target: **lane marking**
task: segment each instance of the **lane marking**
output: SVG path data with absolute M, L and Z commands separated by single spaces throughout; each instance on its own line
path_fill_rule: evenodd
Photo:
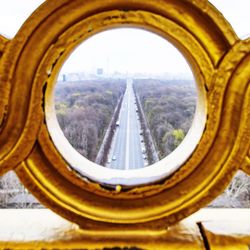
M 141 127 L 140 121 L 137 119 L 138 115 L 136 111 L 137 108 L 138 110 L 138 105 L 137 107 L 135 103 L 135 108 L 133 113 L 134 113 L 135 126 L 137 133 L 135 133 L 134 138 L 135 136 L 134 143 L 136 145 L 136 149 L 138 154 L 135 154 L 138 156 L 135 158 L 136 166 L 135 168 L 140 168 L 144 167 L 144 163 L 142 149 L 141 141 L 141 137 L 140 133 Z M 136 99 L 135 93 L 133 89 L 133 98 Z
M 129 79 L 127 79 L 127 90 L 128 94 L 127 103 L 127 110 L 128 108 L 127 114 L 128 118 L 127 116 L 127 122 L 126 139 L 126 151 L 125 166 L 125 170 L 128 170 L 129 168 L 129 136 L 130 130 L 129 126 L 130 120 L 130 92 L 129 83 Z

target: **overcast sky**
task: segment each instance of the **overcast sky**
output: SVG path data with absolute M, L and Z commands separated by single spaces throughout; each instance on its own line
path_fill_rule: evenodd
M 96 68 L 103 68 L 106 73 L 120 72 L 123 73 L 141 73 L 158 74 L 167 73 L 175 75 L 184 73 L 192 75 L 188 65 L 183 57 L 175 47 L 161 37 L 150 32 L 139 29 L 120 28 L 103 32 L 102 32 L 88 39 L 75 50 L 65 64 L 61 72 L 70 72 L 73 70 L 72 66 L 76 64 L 75 71 L 83 71 L 83 69 L 94 72 Z
M 117 30 L 108 31 L 101 33 L 91 38 L 82 44 L 71 56 L 63 68 L 63 72 L 73 72 L 91 70 L 98 67 L 102 67 L 106 71 L 150 72 L 155 73 L 159 73 L 168 72 L 174 74 L 191 74 L 186 62 L 177 50 L 170 44 L 160 37 L 149 32 L 132 29 L 115 29 Z M 0 6 L 0 33 L 10 38 L 13 37 L 27 17 L 44 1 L 42 0 L 9 0 L 7 1 L 1 1 Z M 250 16 L 248 13 L 250 9 L 250 0 L 211 0 L 210 2 L 218 8 L 232 25 L 239 37 L 245 38 L 250 36 Z

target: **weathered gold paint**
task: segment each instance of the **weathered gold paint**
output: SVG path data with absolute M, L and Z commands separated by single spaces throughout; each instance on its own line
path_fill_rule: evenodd
M 211 221 L 202 223 L 202 229 L 211 250 L 249 250 L 250 242 L 250 232 L 249 221 L 245 222 L 246 218 L 242 220 L 232 221 L 228 220 L 222 221 Z M 232 213 L 232 215 L 238 217 L 240 216 Z M 230 216 L 229 212 L 227 216 Z
M 204 250 L 208 249 L 215 250 L 248 250 L 248 245 L 250 245 L 250 230 L 249 226 L 250 222 L 250 209 L 203 209 L 186 219 L 164 230 L 159 231 L 151 230 L 127 231 L 122 229 L 113 231 L 112 234 L 106 230 L 100 232 L 93 230 L 82 230 L 76 225 L 61 218 L 47 209 L 28 209 L 18 210 L 9 209 L 0 211 L 0 249 L 31 249 L 90 249 L 135 249 L 160 250 L 176 250 Z M 206 249 L 205 245 L 210 247 Z
M 63 219 L 47 210 L 36 210 L 23 210 L 19 212 L 16 210 L 10 210 L 0 211 L 0 220 L 5 222 L 6 216 L 10 219 L 6 226 L 0 225 L 0 249 L 6 248 L 13 249 L 97 249 L 121 247 L 121 249 L 135 247 L 142 249 L 155 249 L 159 250 L 172 249 L 177 249 L 204 250 L 203 239 L 195 220 L 189 219 L 171 227 L 167 230 L 163 230 L 157 233 L 153 230 L 141 231 L 133 231 L 117 230 L 113 232 L 112 239 L 106 231 L 101 232 L 81 230 L 75 225 Z M 147 237 L 144 236 L 146 232 Z
M 238 169 L 242 169 L 249 174 L 250 116 L 250 66 L 250 39 L 241 41 L 235 34 L 231 27 L 219 12 L 206 1 L 190 0 L 111 0 L 107 1 L 95 0 L 47 0 L 25 23 L 14 38 L 10 41 L 0 36 L 0 50 L 2 54 L 0 63 L 0 176 L 13 168 L 27 188 L 45 205 L 62 216 L 78 224 L 85 230 L 108 231 L 112 237 L 112 230 L 136 230 L 140 232 L 147 230 L 160 231 L 193 213 L 215 199 L 226 187 Z M 70 168 L 53 144 L 45 120 L 45 101 L 49 112 L 53 113 L 53 91 L 56 78 L 61 66 L 75 47 L 89 37 L 100 31 L 122 26 L 144 28 L 159 34 L 174 44 L 183 54 L 191 66 L 197 81 L 197 87 L 202 100 L 198 105 L 207 115 L 206 128 L 197 148 L 192 155 L 175 174 L 159 184 L 155 183 L 147 186 L 135 187 L 128 191 L 122 189 L 110 191 L 95 183 L 80 177 Z

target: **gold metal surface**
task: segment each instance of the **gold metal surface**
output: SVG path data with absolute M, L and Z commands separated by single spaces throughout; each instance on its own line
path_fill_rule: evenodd
M 245 171 L 249 176 L 250 174 L 250 150 L 247 156 L 246 155 L 245 161 L 242 166 L 243 167 L 241 167 L 243 171 Z
M 202 236 L 203 234 L 204 245 L 206 245 L 206 249 L 215 250 L 249 250 L 250 244 L 250 218 L 249 209 L 235 209 L 237 208 L 229 209 L 216 209 L 203 209 L 191 216 L 187 220 L 191 220 L 199 222 L 200 229 Z
M 206 236 L 206 239 L 211 250 L 248 250 L 250 245 L 250 232 L 249 221 L 245 222 L 245 217 L 243 220 L 231 221 L 214 221 L 206 222 L 202 223 L 203 232 Z
M 22 210 L 18 212 L 17 210 L 5 210 L 0 211 L 0 221 L 7 224 L 0 223 L 0 250 L 5 248 L 12 249 L 85 249 L 93 250 L 96 249 L 156 249 L 158 250 L 175 249 L 205 250 L 203 240 L 195 220 L 190 219 L 173 226 L 168 230 L 163 230 L 157 233 L 151 230 L 143 231 L 131 231 L 117 230 L 113 232 L 112 236 L 104 232 L 87 231 L 79 229 L 76 225 L 64 220 L 50 211 L 45 209 L 39 210 L 36 209 L 32 210 Z M 10 218 L 7 222 L 5 218 Z M 148 237 L 144 237 L 145 232 Z
M 249 250 L 250 242 L 250 235 L 249 224 L 244 223 L 244 219 L 243 221 L 238 222 L 230 222 L 224 221 L 219 223 L 215 221 L 211 222 L 205 222 L 202 224 L 204 232 L 210 248 L 208 249 L 213 250 Z
M 76 225 L 61 218 L 47 209 L 7 210 L 0 211 L 0 249 L 60 249 L 92 249 L 127 249 L 168 250 L 188 250 L 203 250 L 207 249 L 216 250 L 248 250 L 248 245 L 250 245 L 250 209 L 203 209 L 183 221 L 164 230 L 157 232 L 153 230 L 133 231 L 117 230 L 109 234 L 105 231 L 98 232 L 91 230 L 86 231 L 81 229 Z
M 112 236 L 112 230 L 150 230 L 160 231 L 193 213 L 215 199 L 226 187 L 238 169 L 242 169 L 249 174 L 249 161 L 250 131 L 249 127 L 250 113 L 250 39 L 241 41 L 220 13 L 205 0 L 111 0 L 107 1 L 95 0 L 47 0 L 25 23 L 14 38 L 9 41 L 0 36 L 0 176 L 13 168 L 27 188 L 45 205 L 60 215 L 78 224 L 85 229 L 100 231 L 107 230 Z M 143 28 L 161 35 L 175 45 L 188 61 L 196 78 L 198 91 L 201 98 L 198 108 L 200 117 L 206 116 L 206 127 L 200 141 L 192 155 L 173 175 L 162 182 L 120 191 L 106 189 L 99 184 L 79 177 L 68 165 L 52 141 L 46 122 L 46 115 L 53 115 L 53 91 L 58 73 L 62 65 L 76 46 L 95 33 L 117 27 L 134 27 Z M 45 115 L 45 103 L 48 108 Z

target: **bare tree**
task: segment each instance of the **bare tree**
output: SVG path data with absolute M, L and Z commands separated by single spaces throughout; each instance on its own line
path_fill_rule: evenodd
M 235 176 L 232 181 L 228 187 L 221 196 L 220 196 L 209 205 L 211 207 L 217 207 L 238 208 L 250 208 L 250 177 L 244 173 L 240 171 L 235 175 Z
M 20 182 L 15 173 L 14 172 L 10 172 L 1 177 L 0 178 L 0 208 L 10 208 L 8 207 L 15 208 L 20 208 L 37 207 L 41 207 L 41 206 L 37 200 L 30 194 Z

